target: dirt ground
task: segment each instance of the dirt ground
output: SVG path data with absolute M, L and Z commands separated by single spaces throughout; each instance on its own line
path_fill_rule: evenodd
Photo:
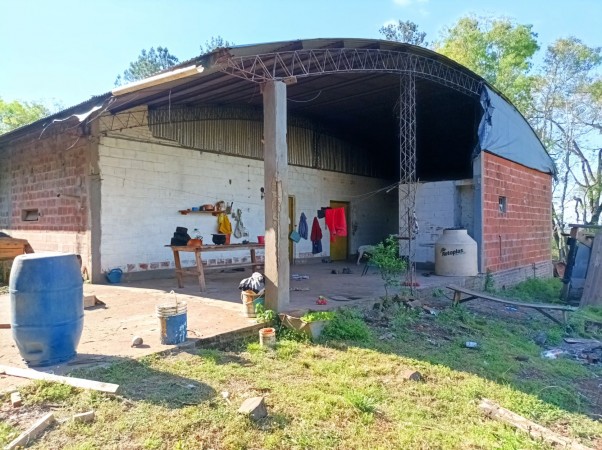
M 83 331 L 76 358 L 64 364 L 38 369 L 62 375 L 79 367 L 106 363 L 119 358 L 135 358 L 167 350 L 173 347 L 160 344 L 158 320 L 155 315 L 155 305 L 174 301 L 173 290 L 179 299 L 188 303 L 188 345 L 194 345 L 196 340 L 232 333 L 256 326 L 256 322 L 244 316 L 238 286 L 240 280 L 250 276 L 250 270 L 244 272 L 207 272 L 207 291 L 201 294 L 195 277 L 184 277 L 184 288 L 178 290 L 175 278 L 158 279 L 109 285 L 84 285 L 84 295 L 96 295 L 105 305 L 85 310 Z M 311 308 L 316 310 L 336 308 L 342 306 L 372 302 L 384 293 L 382 281 L 375 269 L 370 269 L 366 275 L 362 276 L 363 265 L 358 266 L 351 263 L 317 263 L 291 266 L 290 297 L 290 310 Z M 0 329 L 0 365 L 25 367 L 9 329 Z M 429 276 L 419 278 L 420 289 L 460 282 L 458 278 Z M 10 303 L 8 293 L 0 296 L 0 323 L 10 323 Z M 0 376 L 0 392 L 24 381 L 13 377 Z M 130 344 L 134 336 L 142 337 L 145 345 L 133 349 Z M 324 306 L 315 305 L 319 295 L 329 298 L 328 304 Z M 344 267 L 350 268 L 351 274 L 342 274 Z M 296 281 L 294 274 L 308 277 Z

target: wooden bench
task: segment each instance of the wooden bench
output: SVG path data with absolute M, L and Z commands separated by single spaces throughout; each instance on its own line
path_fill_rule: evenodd
M 203 293 L 206 289 L 206 285 L 204 271 L 210 269 L 217 269 L 243 267 L 252 267 L 253 271 L 258 271 L 263 264 L 257 261 L 256 254 L 257 249 L 265 249 L 264 244 L 230 244 L 228 245 L 194 246 L 166 246 L 172 248 L 175 265 L 175 270 L 179 288 L 183 288 L 182 278 L 184 274 L 194 275 L 198 277 L 200 289 Z M 251 262 L 214 265 L 203 266 L 201 254 L 208 252 L 219 252 L 240 251 L 242 250 L 250 252 L 250 256 Z M 195 256 L 196 267 L 186 268 L 182 268 L 179 252 L 193 252 Z
M 578 310 L 578 308 L 564 305 L 539 303 L 528 303 L 507 299 L 497 298 L 482 292 L 473 291 L 465 288 L 454 285 L 448 285 L 447 288 L 454 291 L 453 302 L 454 306 L 475 299 L 480 298 L 491 301 L 519 307 L 531 308 L 536 310 L 548 318 L 560 325 L 566 325 L 567 321 L 567 312 L 573 312 Z M 554 310 L 562 312 L 564 324 L 547 312 L 544 310 Z M 462 294 L 468 295 L 468 297 L 462 298 Z

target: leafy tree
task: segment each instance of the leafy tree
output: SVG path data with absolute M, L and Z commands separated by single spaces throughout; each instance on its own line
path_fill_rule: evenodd
M 399 20 L 397 24 L 390 24 L 382 27 L 378 30 L 384 37 L 387 40 L 395 41 L 419 46 L 428 47 L 428 42 L 425 41 L 426 33 L 418 31 L 418 25 L 410 20 L 404 21 Z
M 0 134 L 3 134 L 19 127 L 26 125 L 49 115 L 51 112 L 47 107 L 40 103 L 34 102 L 20 102 L 18 101 L 6 102 L 0 98 Z
M 211 52 L 219 48 L 224 48 L 233 46 L 235 44 L 224 39 L 219 35 L 217 36 L 213 36 L 208 40 L 207 40 L 203 46 L 201 43 L 200 48 L 201 54 L 206 54 Z
M 592 141 L 592 137 L 602 131 L 602 103 L 600 99 L 602 84 L 600 69 L 602 65 L 602 49 L 586 46 L 582 41 L 574 37 L 558 39 L 547 48 L 544 63 L 535 82 L 532 124 L 548 148 L 551 155 L 556 161 L 560 177 L 555 189 L 556 202 L 554 218 L 557 232 L 563 231 L 568 203 L 575 200 L 575 213 L 577 221 L 594 224 L 598 224 L 602 210 L 602 149 Z M 557 242 L 561 242 L 557 235 Z
M 143 79 L 176 65 L 179 61 L 177 57 L 169 53 L 168 49 L 160 46 L 156 50 L 152 46 L 148 52 L 143 49 L 137 60 L 130 63 L 129 68 L 123 72 L 123 75 L 118 75 L 115 81 L 115 86 Z
M 407 266 L 406 261 L 399 256 L 399 243 L 397 239 L 390 236 L 375 246 L 370 256 L 370 262 L 377 267 L 379 271 L 384 284 L 385 292 L 385 297 L 389 299 L 389 288 L 400 287 L 400 275 L 407 270 Z
M 489 19 L 470 16 L 461 18 L 457 23 L 443 31 L 441 40 L 435 43 L 435 50 L 462 64 L 480 75 L 504 94 L 524 113 L 528 113 L 531 105 L 531 92 L 534 80 L 530 73 L 532 65 L 531 59 L 538 49 L 537 34 L 532 31 L 532 25 L 517 24 L 508 19 L 502 18 Z

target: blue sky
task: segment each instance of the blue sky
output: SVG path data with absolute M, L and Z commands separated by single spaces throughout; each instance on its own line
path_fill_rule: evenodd
M 428 41 L 436 40 L 441 29 L 467 14 L 510 17 L 521 23 L 532 24 L 543 48 L 558 37 L 575 35 L 591 46 L 602 46 L 602 0 L 443 0 L 297 0 L 212 1 L 194 0 L 103 0 L 89 1 L 67 0 L 0 0 L 0 50 L 3 62 L 0 68 L 0 97 L 6 100 L 60 102 L 66 107 L 111 90 L 115 79 L 143 49 L 161 45 L 166 47 L 182 61 L 199 54 L 199 46 L 212 36 L 219 35 L 238 44 L 318 37 L 354 37 L 379 38 L 378 29 L 386 22 L 397 19 L 414 21 L 426 32 Z

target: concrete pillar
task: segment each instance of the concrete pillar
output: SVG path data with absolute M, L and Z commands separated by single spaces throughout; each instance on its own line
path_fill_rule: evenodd
M 484 249 L 484 219 L 483 215 L 484 201 L 483 176 L 484 175 L 483 160 L 483 153 L 481 152 L 473 161 L 474 202 L 474 238 L 477 243 L 478 264 L 479 272 L 484 274 L 486 271 L 486 265 Z
M 290 301 L 289 282 L 288 221 L 288 157 L 286 137 L 287 123 L 286 85 L 280 81 L 269 81 L 263 87 L 264 129 L 264 159 L 265 213 L 265 255 L 266 309 L 281 311 L 287 309 Z
M 103 283 L 105 280 L 101 265 L 101 212 L 102 208 L 101 199 L 101 181 L 99 163 L 99 121 L 95 119 L 90 126 L 90 136 L 93 138 L 88 141 L 87 164 L 89 169 L 87 177 L 87 184 L 89 203 L 89 213 L 90 243 L 89 248 L 91 257 L 90 260 L 89 275 L 93 283 Z

